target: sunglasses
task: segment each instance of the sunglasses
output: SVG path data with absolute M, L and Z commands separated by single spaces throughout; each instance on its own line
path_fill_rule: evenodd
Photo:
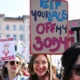
M 75 66 L 74 64 L 72 68 L 76 75 L 80 76 L 80 64 L 76 64 Z
M 20 62 L 16 61 L 10 61 L 9 64 L 13 66 L 15 64 L 20 65 Z

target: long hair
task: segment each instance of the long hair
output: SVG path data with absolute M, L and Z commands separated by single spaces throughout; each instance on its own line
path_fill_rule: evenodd
M 40 80 L 38 79 L 38 75 L 34 73 L 34 69 L 33 69 L 33 62 L 34 62 L 34 60 L 37 58 L 37 56 L 39 56 L 40 54 L 34 54 L 34 55 L 32 55 L 28 68 L 29 69 L 29 73 L 30 73 L 30 80 Z M 50 72 L 49 71 L 51 71 L 49 70 L 50 69 L 50 63 L 48 58 L 47 55 L 43 54 L 46 58 L 48 63 L 48 71 L 45 73 L 45 75 L 49 74 Z M 42 54 L 41 54 L 42 55 Z
M 3 78 L 9 77 L 8 76 L 8 71 L 7 67 L 4 66 L 8 63 L 8 61 L 4 61 L 3 67 L 2 68 L 2 72 Z M 18 70 L 18 73 L 15 74 L 18 75 L 16 74 L 22 75 L 22 74 L 21 70 Z M 21 63 L 21 59 L 17 56 L 15 57 L 19 58 L 19 59 Z
M 5 61 L 3 66 L 2 69 L 2 74 L 4 78 L 8 76 L 8 71 L 6 67 L 5 66 L 8 62 L 9 61 Z

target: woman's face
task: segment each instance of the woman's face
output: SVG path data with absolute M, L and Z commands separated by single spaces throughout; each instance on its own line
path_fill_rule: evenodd
M 80 54 L 76 62 L 73 67 L 72 71 L 72 75 L 71 80 L 80 80 Z
M 22 70 L 27 71 L 28 71 L 28 64 L 25 64 L 22 68 Z
M 44 75 L 48 70 L 48 63 L 47 58 L 43 55 L 39 55 L 39 57 L 38 55 L 34 61 L 33 66 L 33 68 L 35 73 L 40 77 Z
M 13 73 L 17 73 L 20 67 L 20 60 L 17 56 L 15 61 L 8 61 L 8 64 L 7 62 L 5 66 L 8 70 L 8 73 L 15 74 Z

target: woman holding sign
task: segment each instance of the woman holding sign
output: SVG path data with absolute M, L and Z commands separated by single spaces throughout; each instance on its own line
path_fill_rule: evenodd
M 43 54 L 35 54 L 33 55 L 32 55 L 29 65 L 29 71 L 30 75 L 28 80 L 50 80 L 50 63 L 48 59 L 47 55 Z M 51 80 L 58 80 L 56 76 L 53 74 L 53 79 Z
M 17 57 L 16 56 L 16 60 L 14 61 L 5 61 L 4 64 L 2 71 L 3 76 L 3 80 L 27 80 L 27 77 L 25 76 L 21 76 L 19 70 L 20 72 L 21 59 Z
M 63 53 L 62 60 L 62 65 L 64 68 L 63 76 L 63 80 L 80 80 L 80 43 L 76 43 L 68 49 Z

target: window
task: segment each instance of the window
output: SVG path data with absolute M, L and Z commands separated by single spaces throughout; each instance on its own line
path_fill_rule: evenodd
M 21 33 L 20 38 L 20 40 L 23 41 L 23 35 Z
M 16 25 L 13 25 L 13 30 L 16 30 Z
M 23 30 L 23 26 L 21 24 L 20 26 L 20 30 Z
M 17 40 L 17 37 L 15 33 L 13 36 L 14 40 Z
M 6 30 L 9 30 L 9 25 L 6 25 Z
M 11 36 L 9 35 L 8 33 L 6 36 L 7 38 Z

